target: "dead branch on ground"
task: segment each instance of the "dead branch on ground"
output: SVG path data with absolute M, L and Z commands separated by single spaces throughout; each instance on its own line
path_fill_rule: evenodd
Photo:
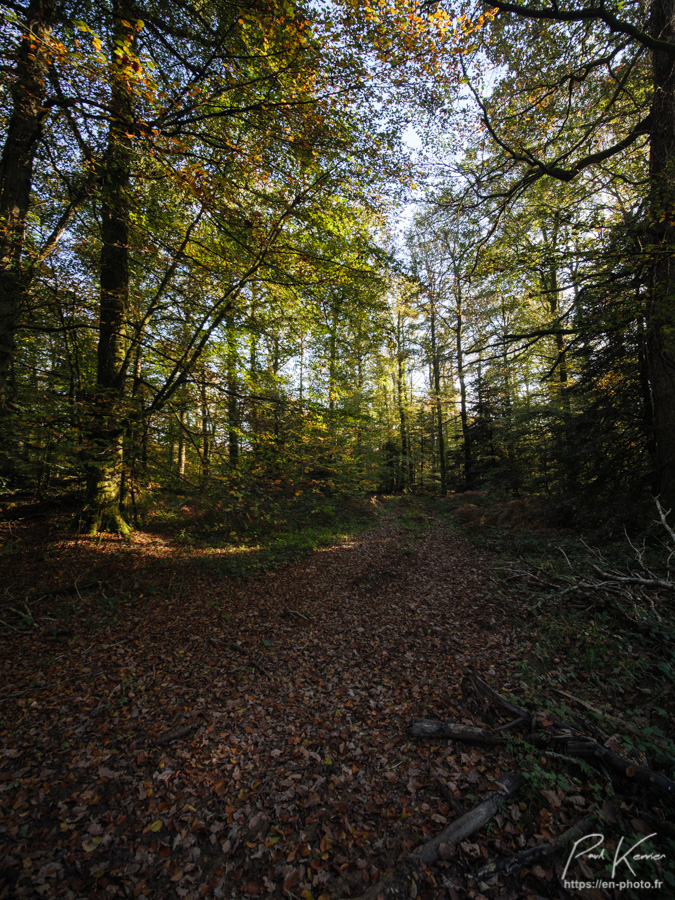
M 605 769 L 624 783 L 641 785 L 668 807 L 675 808 L 675 783 L 666 776 L 618 753 L 614 749 L 600 743 L 587 735 L 581 734 L 571 726 L 554 719 L 549 719 L 550 724 L 543 731 L 520 735 L 521 739 L 534 747 L 548 749 L 588 762 L 601 770 Z M 508 739 L 495 731 L 482 728 L 432 720 L 413 719 L 411 725 L 411 735 L 421 738 L 449 739 L 461 742 L 485 745 L 504 745 Z M 536 716 L 516 706 L 495 691 L 475 674 L 471 673 L 470 677 L 477 693 L 488 698 L 501 709 L 506 711 L 518 721 L 529 722 L 536 726 Z
M 252 658 L 250 653 L 246 649 L 235 643 L 231 642 L 222 641 L 212 637 L 210 641 L 215 647 L 229 649 L 246 657 L 249 665 L 261 673 L 271 681 L 275 681 L 273 677 L 263 666 L 260 661 Z
M 501 875 L 506 876 L 517 874 L 526 866 L 539 862 L 551 859 L 560 854 L 579 838 L 587 833 L 594 823 L 594 816 L 588 815 L 564 832 L 557 840 L 532 847 L 508 857 L 498 860 L 493 860 L 480 867 L 474 874 L 474 878 L 478 881 L 484 881 L 492 877 Z
M 411 883 L 418 880 L 422 865 L 430 865 L 438 860 L 442 844 L 458 844 L 482 828 L 496 815 L 505 799 L 514 795 L 525 783 L 525 778 L 521 773 L 504 775 L 497 783 L 498 791 L 491 792 L 487 797 L 458 819 L 452 822 L 437 835 L 411 852 L 396 865 L 393 870 L 357 899 L 360 900 L 409 900 L 416 892 L 411 893 Z

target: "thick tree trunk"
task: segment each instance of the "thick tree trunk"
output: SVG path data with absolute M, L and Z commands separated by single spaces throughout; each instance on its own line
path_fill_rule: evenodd
M 654 457 L 655 489 L 666 509 L 675 509 L 675 55 L 657 49 L 653 51 L 654 93 L 651 114 L 650 173 L 651 183 L 651 241 L 653 257 L 647 304 L 647 338 L 648 366 L 653 402 L 655 450 Z M 655 0 L 651 5 L 651 30 L 655 37 L 675 45 L 675 0 Z
M 650 459 L 654 459 L 655 455 L 654 430 L 653 401 L 649 376 L 647 351 L 645 335 L 646 331 L 644 318 L 642 317 L 638 320 L 637 335 L 638 358 L 640 390 L 642 405 L 642 429 L 645 437 L 648 455 Z
M 124 406 L 124 388 L 127 354 L 126 330 L 129 304 L 129 228 L 130 205 L 129 192 L 132 151 L 130 134 L 133 127 L 133 103 L 125 75 L 123 45 L 133 39 L 133 27 L 128 20 L 132 18 L 123 1 L 115 0 L 113 7 L 113 48 L 111 78 L 110 121 L 107 147 L 102 166 L 101 236 L 100 279 L 101 292 L 99 334 L 97 357 L 97 377 L 91 434 L 95 452 L 89 466 L 87 505 L 88 515 L 87 527 L 90 535 L 104 529 L 123 534 L 131 530 L 123 518 L 120 508 L 123 461 L 123 439 L 127 415 Z
M 22 270 L 22 256 L 26 219 L 31 194 L 33 165 L 42 130 L 45 113 L 45 83 L 49 62 L 49 53 L 46 45 L 57 7 L 55 0 L 33 0 L 29 6 L 17 60 L 15 79 L 11 89 L 11 108 L 0 166 L 0 409 L 5 407 L 7 400 L 7 387 L 12 367 L 18 316 L 25 299 L 26 284 Z
M 122 534 L 130 533 L 131 529 L 122 516 L 120 505 L 123 462 L 123 433 L 104 425 L 104 430 L 91 434 L 94 443 L 102 447 L 102 452 L 96 464 L 92 466 L 88 486 L 86 529 L 92 537 L 102 530 Z

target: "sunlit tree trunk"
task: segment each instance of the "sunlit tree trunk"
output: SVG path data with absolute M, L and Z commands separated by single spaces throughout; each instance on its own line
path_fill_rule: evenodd
M 228 394 L 228 448 L 230 465 L 234 468 L 238 466 L 239 450 L 239 414 L 237 368 L 237 354 L 235 324 L 233 315 L 229 315 L 227 325 L 227 368 Z
M 181 405 L 179 412 L 179 431 L 177 457 L 177 473 L 179 478 L 183 478 L 185 474 L 186 462 L 186 443 L 185 439 L 186 423 L 186 413 L 185 406 Z
M 464 361 L 463 329 L 464 325 L 463 318 L 463 299 L 459 279 L 457 279 L 455 298 L 455 325 L 457 374 L 460 390 L 460 413 L 463 447 L 464 473 L 464 480 L 467 488 L 471 487 L 472 481 L 472 456 L 471 439 L 468 418 L 466 377 Z
M 540 276 L 544 297 L 550 312 L 554 334 L 554 346 L 557 383 L 554 399 L 562 419 L 562 426 L 557 454 L 562 476 L 569 490 L 574 490 L 577 483 L 571 435 L 571 409 L 568 382 L 567 356 L 561 323 L 557 321 L 560 311 L 560 291 L 557 267 L 554 258 L 545 263 Z M 555 254 L 557 234 L 555 230 L 547 244 L 551 258 Z
M 397 315 L 396 331 L 397 335 L 397 348 L 396 391 L 398 407 L 401 446 L 400 469 L 400 479 L 399 488 L 404 490 L 408 483 L 408 459 L 410 451 L 408 437 L 408 426 L 406 410 L 405 385 L 405 375 L 402 320 L 400 311 Z
M 110 115 L 107 147 L 101 167 L 101 201 L 100 312 L 96 383 L 90 437 L 92 453 L 88 463 L 87 526 L 90 535 L 102 530 L 125 533 L 131 529 L 123 519 L 120 508 L 124 434 L 127 415 L 124 402 L 124 387 L 127 364 L 127 325 L 129 302 L 130 179 L 132 156 L 133 104 L 130 88 L 124 71 L 126 62 L 123 45 L 133 41 L 132 15 L 125 2 L 114 0 L 113 9 Z
M 447 478 L 446 449 L 443 416 L 443 408 L 441 396 L 440 350 L 438 345 L 437 336 L 436 308 L 433 296 L 430 300 L 429 317 L 434 397 L 436 412 L 437 438 L 438 445 L 440 476 L 441 481 L 440 488 L 442 496 L 447 493 Z
M 332 301 L 330 321 L 329 324 L 329 410 L 331 414 L 334 414 L 337 395 L 337 337 L 340 309 L 342 298 L 334 297 Z

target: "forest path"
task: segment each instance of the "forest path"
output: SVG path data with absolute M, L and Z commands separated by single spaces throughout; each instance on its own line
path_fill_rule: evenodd
M 0 649 L 4 671 L 0 771 L 0 841 L 8 887 L 0 897 L 64 896 L 233 897 L 259 896 L 329 898 L 360 894 L 400 857 L 476 801 L 513 762 L 500 748 L 482 750 L 409 741 L 410 716 L 446 718 L 476 724 L 475 701 L 462 697 L 462 683 L 470 666 L 502 687 L 513 681 L 514 625 L 496 594 L 489 563 L 469 542 L 433 520 L 412 501 L 399 514 L 387 513 L 373 530 L 316 553 L 293 566 L 242 581 L 216 580 L 208 570 L 172 563 L 170 549 L 154 543 L 98 544 L 111 565 L 124 565 L 128 573 L 153 571 L 152 551 L 162 558 L 155 594 L 144 603 L 117 604 L 118 617 L 96 631 L 77 631 L 61 646 L 44 634 L 16 635 Z M 443 888 L 433 878 L 421 891 L 426 896 L 458 896 L 451 884 Z M 456 873 L 471 867 L 465 857 L 440 867 Z M 475 893 L 472 887 L 457 885 L 463 897 Z M 81 547 L 91 565 L 92 543 Z

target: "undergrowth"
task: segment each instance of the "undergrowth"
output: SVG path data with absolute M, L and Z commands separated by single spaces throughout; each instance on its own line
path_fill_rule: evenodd
M 199 554 L 199 566 L 207 573 L 222 578 L 242 578 L 291 564 L 315 550 L 356 536 L 373 525 L 378 513 L 376 505 L 367 498 L 330 498 L 320 495 L 308 495 L 300 498 L 284 499 L 267 504 L 265 515 L 238 516 L 235 523 L 232 516 L 215 505 L 200 504 L 199 498 L 182 499 L 181 506 L 171 508 L 166 502 L 161 509 L 147 512 L 148 529 L 171 535 L 177 542 Z
M 555 586 L 564 578 L 584 578 L 597 565 L 600 552 L 604 567 L 628 572 L 635 554 L 626 534 L 619 528 L 586 534 L 574 529 L 556 529 L 547 524 L 545 507 L 536 499 L 515 501 L 481 491 L 453 497 L 429 499 L 427 508 L 492 557 L 502 600 L 524 624 L 521 634 L 523 655 L 517 672 L 527 699 L 535 707 L 548 709 L 572 720 L 588 722 L 605 734 L 618 734 L 628 751 L 643 754 L 649 764 L 672 776 L 675 772 L 675 700 L 672 681 L 675 668 L 675 618 L 671 597 L 663 597 L 656 610 L 647 599 L 630 610 L 590 591 L 566 592 Z M 664 549 L 658 529 L 650 522 L 641 535 L 630 538 L 635 547 L 645 542 L 646 558 L 657 559 Z

